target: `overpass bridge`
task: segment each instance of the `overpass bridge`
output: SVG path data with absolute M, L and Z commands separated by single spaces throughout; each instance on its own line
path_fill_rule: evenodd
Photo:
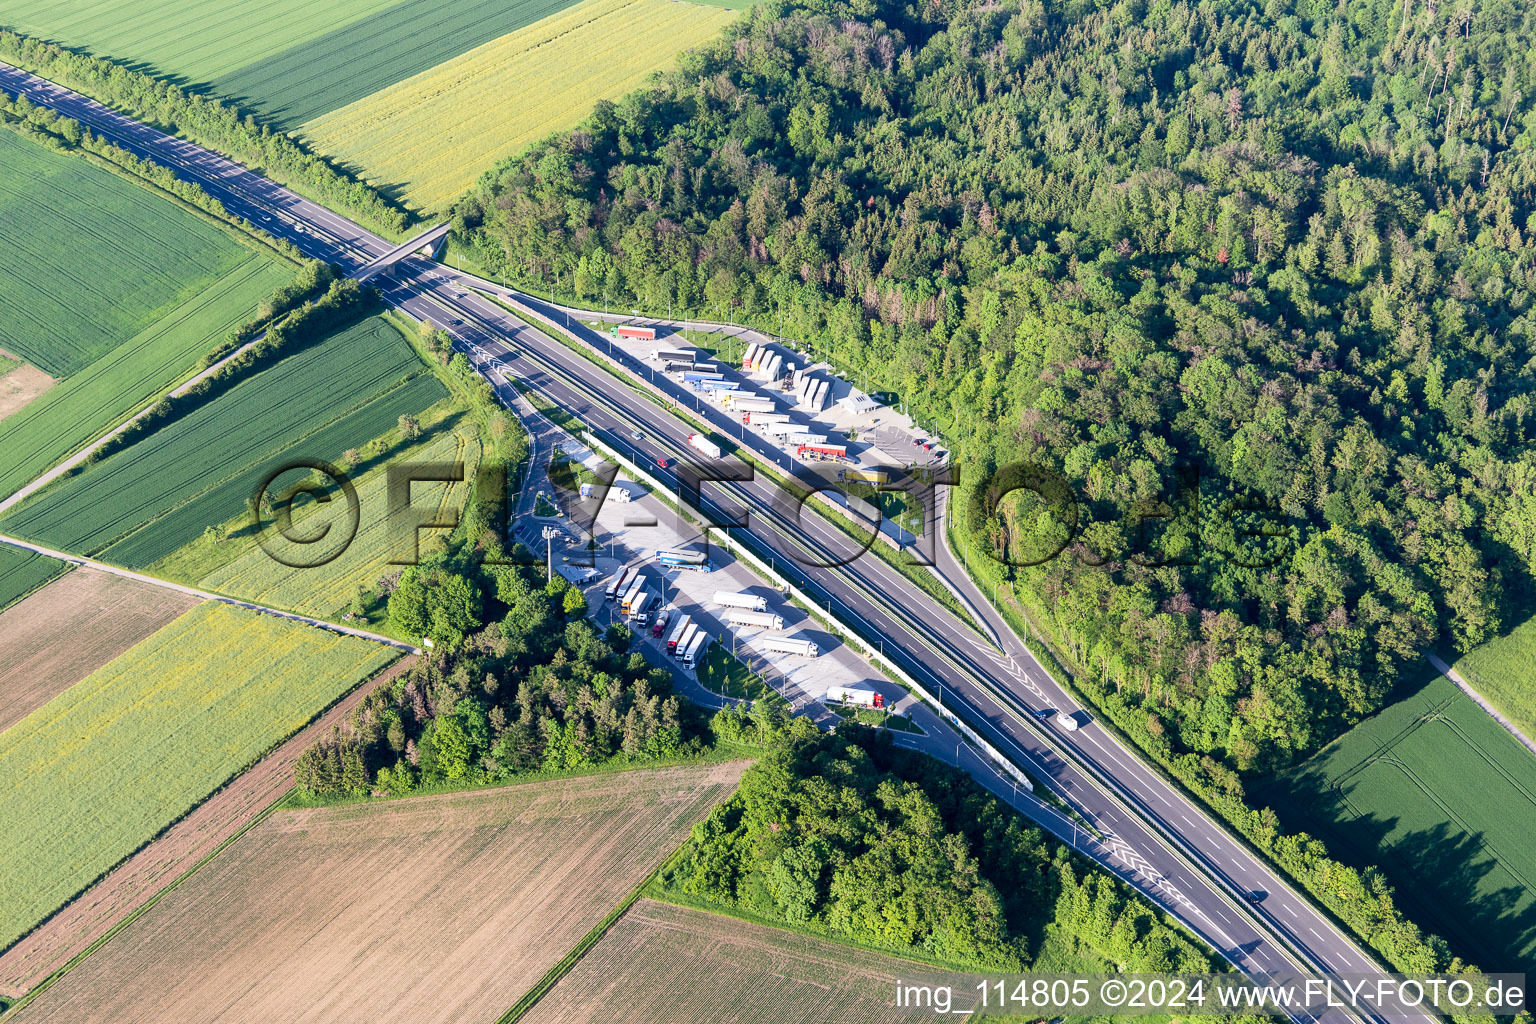
M 419 252 L 430 258 L 435 257 L 437 249 L 449 231 L 449 224 L 443 223 L 428 230 L 389 251 L 371 260 L 351 275 L 362 284 L 381 273 L 388 270 L 402 259 Z

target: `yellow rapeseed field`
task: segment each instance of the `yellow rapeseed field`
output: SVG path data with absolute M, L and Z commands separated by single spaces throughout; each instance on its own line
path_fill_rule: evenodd
M 335 618 L 348 608 L 358 585 L 373 586 L 381 575 L 401 567 L 388 565 L 390 539 L 387 524 L 387 468 L 379 467 L 366 473 L 356 484 L 360 517 L 357 533 L 343 553 L 332 562 L 308 569 L 283 566 L 249 538 L 242 541 L 249 549 L 242 555 L 204 578 L 200 585 L 217 592 L 316 616 Z M 395 462 L 435 464 L 461 462 L 465 465 L 465 483 L 417 482 L 412 485 L 412 510 L 439 519 L 443 510 L 454 509 L 462 515 L 481 451 L 472 426 L 467 424 L 435 435 L 427 442 L 403 453 Z M 325 518 L 308 525 L 308 517 L 294 516 L 299 534 L 312 534 L 320 521 L 331 520 L 339 530 L 345 517 L 337 500 L 334 509 L 315 510 Z M 422 530 L 419 534 L 419 554 L 423 559 L 440 549 L 448 530 Z
M 306 124 L 301 131 L 321 151 L 359 166 L 375 184 L 401 186 L 404 200 L 422 211 L 442 210 L 490 166 L 555 131 L 572 127 L 588 114 L 597 99 L 616 99 L 640 85 L 648 74 L 669 65 L 677 53 L 708 40 L 739 15 L 735 11 L 670 0 L 588 0 Z
M 219 603 L 199 604 L 0 734 L 0 834 L 9 838 L 0 845 L 0 949 L 6 946 L 357 684 L 393 660 L 400 652 L 379 644 Z

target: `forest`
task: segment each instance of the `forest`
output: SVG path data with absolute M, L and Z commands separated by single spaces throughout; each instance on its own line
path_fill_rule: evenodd
M 994 970 L 1024 970 L 1034 963 L 1049 924 L 1055 923 L 1064 941 L 1089 958 L 1135 971 L 1210 971 L 1212 963 L 1196 944 L 1105 873 L 1088 867 L 957 770 L 893 745 L 888 734 L 853 724 L 824 735 L 804 718 L 797 719 L 743 777 L 737 794 L 695 827 L 690 841 L 658 878 L 665 890 L 803 928 L 886 948 L 913 950 L 945 963 Z
M 1383 705 L 1405 663 L 1436 643 L 1468 650 L 1528 615 L 1536 541 L 1533 290 L 1536 285 L 1536 12 L 1520 2 L 1173 0 L 1027 0 L 1005 5 L 958 0 L 770 0 L 642 90 L 487 173 L 454 210 L 454 230 L 487 267 L 591 301 L 676 309 L 782 331 L 903 405 L 950 440 L 966 489 L 954 535 L 978 577 L 1012 584 L 1022 603 L 1122 726 L 1167 763 L 1189 757 L 1240 784 L 1298 761 Z M 1061 480 L 1068 503 L 1004 482 Z
M 699 754 L 713 738 L 702 712 L 674 697 L 666 670 L 651 668 L 639 652 L 627 653 L 629 634 L 621 625 L 601 634 L 586 618 L 581 594 L 558 575 L 546 583 L 541 567 L 500 563 L 497 551 L 469 544 L 380 580 L 392 624 L 404 634 L 435 636 L 435 645 L 409 669 L 369 694 L 352 714 L 348 726 L 305 750 L 295 768 L 295 784 L 310 797 L 356 796 L 375 790 L 398 796 L 429 787 L 484 785 L 535 772 L 568 770 Z

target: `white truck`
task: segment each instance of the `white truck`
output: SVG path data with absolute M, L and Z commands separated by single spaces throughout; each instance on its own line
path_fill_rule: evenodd
M 621 599 L 620 608 L 621 614 L 627 616 L 631 614 L 633 604 L 645 590 L 645 578 L 637 573 L 631 580 L 629 587 Z
M 688 438 L 688 444 L 710 459 L 719 459 L 722 455 L 722 449 L 707 437 L 698 433 L 689 433 Z
M 676 645 L 670 649 L 669 653 L 679 657 L 683 656 L 693 640 L 701 631 L 697 623 L 690 622 L 684 630 Z
M 798 637 L 767 637 L 760 641 L 762 647 L 769 651 L 803 657 L 816 657 L 818 653 L 818 647 L 814 642 Z
M 685 613 L 678 620 L 666 638 L 665 645 L 668 654 L 676 654 L 678 643 L 691 624 L 691 615 Z
M 650 614 L 647 609 L 654 594 L 648 591 L 643 591 L 637 598 L 631 602 L 629 610 L 630 622 L 639 627 L 645 627 L 650 622 Z
M 608 490 L 607 496 L 609 500 L 619 503 L 626 503 L 632 500 L 629 492 L 622 483 L 614 482 Z M 600 486 L 587 482 L 582 482 L 579 488 L 580 497 L 585 500 L 600 497 Z
M 1066 731 L 1077 731 L 1081 725 L 1076 712 L 1058 712 L 1052 717 L 1059 727 Z
M 839 703 L 845 705 L 869 708 L 884 708 L 884 696 L 874 690 L 863 687 L 834 686 L 829 688 L 823 701 Z
M 746 626 L 773 629 L 781 629 L 785 626 L 782 617 L 774 613 L 763 611 L 756 611 L 739 608 L 727 608 L 723 616 L 728 623 L 738 626 Z
M 765 597 L 736 592 L 716 591 L 713 596 L 713 603 L 723 607 L 745 609 L 756 611 L 767 611 L 767 601 Z
M 701 657 L 704 650 L 708 645 L 710 637 L 702 631 L 698 631 L 694 635 L 683 657 L 684 666 L 692 668 Z
M 615 573 L 605 591 L 605 601 L 612 601 L 625 591 L 626 586 L 634 570 L 632 567 L 620 567 Z

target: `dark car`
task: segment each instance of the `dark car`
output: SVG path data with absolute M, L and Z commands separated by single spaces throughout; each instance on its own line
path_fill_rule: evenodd
M 1244 893 L 1244 898 L 1250 903 L 1255 905 L 1260 903 L 1266 898 L 1267 893 L 1261 890 L 1255 890 Z

